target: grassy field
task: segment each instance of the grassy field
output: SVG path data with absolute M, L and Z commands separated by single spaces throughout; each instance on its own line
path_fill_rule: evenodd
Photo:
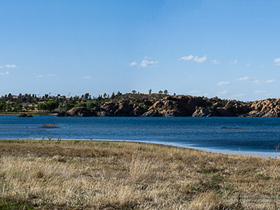
M 280 160 L 269 158 L 235 155 L 229 155 L 210 153 L 189 149 L 140 143 L 96 141 L 60 140 L 0 140 L 0 209 L 206 209 L 280 209 L 279 195 L 280 189 Z

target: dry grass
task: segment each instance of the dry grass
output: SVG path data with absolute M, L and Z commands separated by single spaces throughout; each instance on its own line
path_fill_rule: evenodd
M 0 145 L 0 209 L 12 209 L 11 205 L 20 205 L 19 209 L 30 209 L 34 208 L 45 209 L 204 209 L 280 209 L 279 195 L 280 189 L 280 160 L 247 156 L 217 154 L 188 149 L 140 143 L 96 141 L 86 141 L 26 140 L 1 140 Z

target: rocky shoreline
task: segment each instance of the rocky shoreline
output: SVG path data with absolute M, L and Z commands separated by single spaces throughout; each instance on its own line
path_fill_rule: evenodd
M 106 102 L 99 107 L 94 107 L 93 109 L 89 109 L 82 107 L 75 107 L 67 111 L 61 111 L 56 116 L 62 117 L 66 116 L 79 117 L 90 117 L 119 116 L 152 117 L 178 117 L 182 116 L 197 117 L 213 117 L 217 116 L 244 117 L 280 117 L 280 99 L 269 99 L 250 102 L 245 102 L 233 100 L 223 100 L 216 97 L 214 98 L 198 97 L 187 95 L 181 95 L 179 96 L 167 96 L 155 101 L 151 100 L 142 100 L 134 102 L 127 100 L 112 101 Z

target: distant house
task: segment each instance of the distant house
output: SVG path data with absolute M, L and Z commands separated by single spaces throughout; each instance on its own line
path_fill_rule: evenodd
M 18 96 L 16 95 L 12 95 L 12 98 L 18 98 Z

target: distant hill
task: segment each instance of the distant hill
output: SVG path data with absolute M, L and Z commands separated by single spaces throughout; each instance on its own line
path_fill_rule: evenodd
M 230 100 L 220 99 L 216 97 L 212 98 L 202 97 L 198 97 L 187 95 L 172 96 L 165 94 L 148 94 L 132 93 L 122 94 L 118 92 L 117 94 L 100 96 L 96 98 L 92 98 L 87 94 L 80 97 L 51 96 L 46 95 L 38 98 L 36 95 L 27 94 L 18 96 L 11 95 L 7 96 L 2 96 L 0 99 L 0 112 L 5 113 L 21 112 L 34 113 L 39 112 L 52 113 L 56 113 L 60 116 L 141 116 L 148 117 L 157 116 L 168 117 L 181 116 L 204 117 L 220 116 L 261 117 L 280 117 L 280 99 L 268 99 L 249 102 L 245 102 L 234 100 Z

